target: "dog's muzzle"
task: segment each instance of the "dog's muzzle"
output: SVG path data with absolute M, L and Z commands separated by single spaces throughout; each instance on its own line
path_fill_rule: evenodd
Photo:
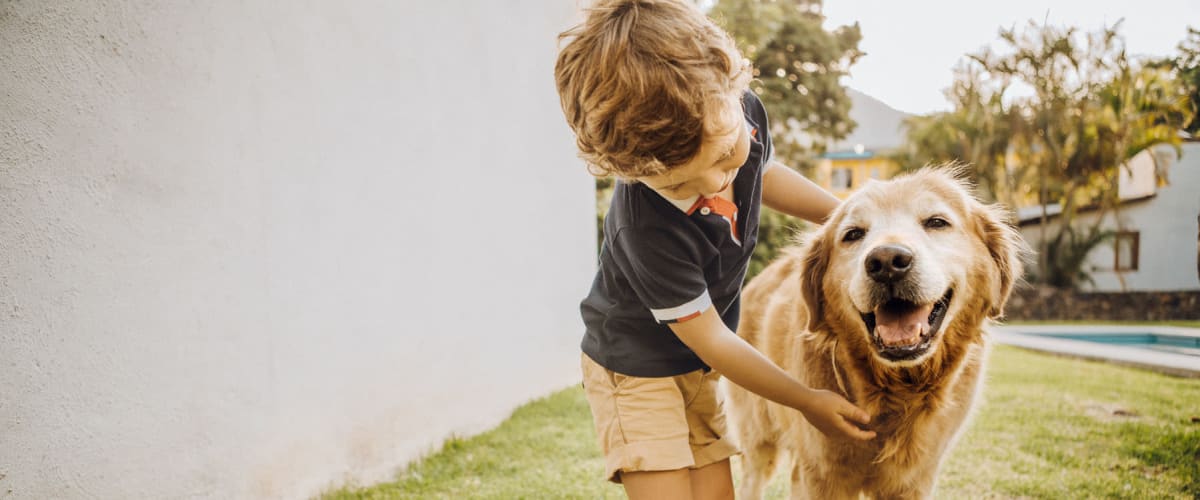
M 917 285 L 909 274 L 914 265 L 914 253 L 908 247 L 897 244 L 885 244 L 872 249 L 864 260 L 865 271 L 875 284 L 876 290 L 873 310 L 861 315 L 872 341 L 881 357 L 894 361 L 912 360 L 919 357 L 929 350 L 932 340 L 939 329 L 953 295 L 953 290 L 948 290 L 937 300 L 921 299 L 916 291 Z

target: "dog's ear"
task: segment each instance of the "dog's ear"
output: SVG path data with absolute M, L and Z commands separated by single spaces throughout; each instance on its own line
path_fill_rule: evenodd
M 1000 205 L 980 206 L 978 212 L 979 226 L 983 240 L 999 272 L 999 282 L 993 293 L 987 315 L 992 318 L 1002 317 L 1005 305 L 1014 287 L 1023 277 L 1023 258 L 1029 251 L 1027 244 L 1016 229 L 1008 223 L 1006 210 Z
M 801 294 L 808 312 L 808 331 L 819 331 L 825 328 L 823 283 L 829 262 L 829 252 L 831 247 L 827 240 L 825 228 L 812 234 L 804 247 L 803 260 L 801 271 Z

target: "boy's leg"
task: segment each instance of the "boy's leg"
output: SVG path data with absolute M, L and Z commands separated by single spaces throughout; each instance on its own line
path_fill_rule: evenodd
M 687 487 L 690 483 L 688 470 L 696 464 L 689 438 L 689 425 L 685 412 L 685 400 L 673 377 L 645 378 L 622 375 L 603 368 L 584 354 L 582 358 L 584 388 L 596 425 L 598 443 L 605 457 L 605 476 L 614 482 L 621 483 L 631 474 L 635 474 L 633 480 L 653 487 L 677 484 Z M 680 481 L 670 482 L 671 474 L 638 476 L 637 473 L 668 473 L 679 471 Z M 638 484 L 634 489 L 640 491 Z
M 728 439 L 724 413 L 722 409 L 718 389 L 719 374 L 713 371 L 697 371 L 674 378 L 686 399 L 686 413 L 689 429 L 689 441 L 696 463 L 691 472 L 690 481 L 694 499 L 734 499 L 729 457 L 738 452 Z
M 665 471 L 625 472 L 620 473 L 620 478 L 629 500 L 655 500 L 659 499 L 676 500 L 693 500 L 693 491 L 692 487 L 695 470 L 679 469 L 678 470 Z
M 721 500 L 734 498 L 733 485 L 729 458 L 691 471 L 690 480 L 693 499 Z
M 703 499 L 722 500 L 734 498 L 730 461 L 726 459 L 697 469 L 653 472 L 627 472 L 620 475 L 627 494 L 631 500 L 648 499 Z

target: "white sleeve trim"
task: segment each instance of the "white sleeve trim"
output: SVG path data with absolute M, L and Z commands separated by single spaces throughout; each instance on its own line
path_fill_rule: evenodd
M 678 306 L 664 309 L 650 309 L 655 320 L 661 323 L 673 323 L 686 320 L 696 316 L 703 312 L 713 305 L 709 294 L 706 289 L 701 295 L 686 303 Z

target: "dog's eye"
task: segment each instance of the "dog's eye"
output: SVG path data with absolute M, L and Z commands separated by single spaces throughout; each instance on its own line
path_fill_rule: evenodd
M 950 226 L 949 222 L 944 219 L 940 217 L 935 216 L 929 218 L 924 221 L 924 227 L 928 229 L 937 229 L 946 228 Z
M 843 237 L 843 242 L 851 242 L 861 240 L 865 235 L 865 230 L 858 228 L 852 228 L 845 233 Z

